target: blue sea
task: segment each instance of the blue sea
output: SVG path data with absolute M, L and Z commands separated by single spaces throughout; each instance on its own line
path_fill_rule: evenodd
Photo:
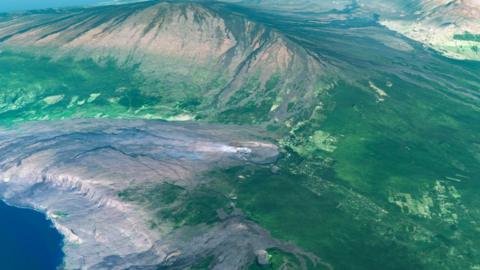
M 6 205 L 4 202 L 0 201 L 0 270 L 55 270 L 61 265 L 63 258 L 62 246 L 63 238 L 53 227 L 51 222 L 47 220 L 45 215 L 29 209 L 17 208 Z
M 53 8 L 71 6 L 75 6 L 88 5 L 97 3 L 102 2 L 106 2 L 108 1 L 96 0 L 14 0 L 0 0 L 0 12 L 4 12 L 21 11 L 37 9 Z

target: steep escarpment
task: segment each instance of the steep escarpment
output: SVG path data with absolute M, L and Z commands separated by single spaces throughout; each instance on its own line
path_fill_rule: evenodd
M 266 8 L 259 11 L 237 5 L 214 2 L 167 2 L 150 1 L 125 5 L 77 9 L 33 12 L 15 15 L 5 15 L 0 22 L 0 37 L 5 68 L 4 73 L 10 79 L 2 79 L 0 87 L 7 90 L 1 97 L 5 119 L 32 118 L 36 120 L 75 117 L 153 118 L 171 120 L 203 119 L 228 123 L 258 124 L 262 123 L 287 124 L 300 121 L 322 109 L 323 96 L 341 81 L 348 81 L 372 93 L 368 80 L 385 72 L 414 77 L 419 75 L 422 64 L 415 60 L 414 52 L 422 54 L 423 48 L 404 38 L 378 27 L 372 15 L 377 11 L 386 18 L 402 7 L 401 2 L 391 2 L 387 8 L 379 2 L 360 3 L 338 7 L 324 6 L 325 14 L 307 13 L 313 18 L 319 16 L 318 21 L 312 22 L 297 14 L 271 16 Z M 431 90 L 452 91 L 462 99 L 477 98 L 471 87 L 460 89 L 437 73 L 430 73 L 427 79 L 442 85 Z M 61 83 L 51 82 L 53 77 L 45 71 L 51 69 L 73 70 Z M 11 79 L 20 76 L 35 77 L 36 83 L 26 87 Z M 362 18 L 363 27 L 350 31 L 349 18 Z M 433 68 L 446 62 L 427 56 Z M 403 61 L 409 65 L 393 67 L 387 63 Z M 29 71 L 49 65 L 49 68 L 33 74 Z M 273 3 L 261 2 L 262 7 L 269 7 Z M 344 22 L 347 26 L 343 29 L 337 24 Z M 411 4 L 408 8 L 416 10 L 418 6 Z M 380 92 L 373 90 L 374 98 Z
M 343 19 L 349 17 L 355 17 L 366 18 L 377 17 L 383 25 L 440 52 L 448 57 L 459 59 L 480 60 L 479 43 L 480 26 L 478 19 L 480 12 L 480 2 L 476 0 L 430 0 L 396 1 L 356 0 L 334 1 L 316 1 L 312 0 L 296 1 L 268 1 L 230 0 L 226 2 L 234 2 L 252 7 L 289 13 L 293 13 L 315 19 Z
M 207 109 L 214 107 L 228 115 L 243 110 L 247 115 L 243 122 L 255 122 L 262 113 L 266 121 L 268 113 L 284 119 L 287 114 L 287 107 L 292 91 L 306 103 L 310 103 L 319 87 L 320 78 L 327 73 L 327 67 L 315 59 L 303 48 L 292 42 L 278 31 L 239 14 L 224 12 L 212 3 L 170 2 L 159 2 L 155 1 L 127 5 L 100 7 L 88 9 L 41 12 L 7 17 L 0 24 L 0 39 L 4 49 L 31 53 L 59 59 L 91 59 L 100 64 L 114 63 L 121 68 L 134 69 L 142 84 L 139 88 L 139 94 L 160 100 L 166 114 L 172 116 L 209 118 L 213 113 Z M 205 111 L 197 116 L 192 112 Z M 259 111 L 254 115 L 253 110 Z
M 201 258 L 212 257 L 211 269 L 241 269 L 251 264 L 256 251 L 274 247 L 316 260 L 315 256 L 311 256 L 295 247 L 275 240 L 267 232 L 257 225 L 244 219 L 240 210 L 226 214 L 223 209 L 233 202 L 227 198 L 218 205 L 218 209 L 210 209 L 214 215 L 216 210 L 223 212 L 215 222 L 178 224 L 156 212 L 161 208 L 146 207 L 141 201 L 159 205 L 180 190 L 194 191 L 209 179 L 199 177 L 207 171 L 245 164 L 262 164 L 266 166 L 276 160 L 278 153 L 277 147 L 269 143 L 256 140 L 256 131 L 224 126 L 205 126 L 193 124 L 175 124 L 151 121 L 137 121 L 78 120 L 74 121 L 46 122 L 19 126 L 14 130 L 4 129 L 0 130 L 1 152 L 0 161 L 1 173 L 0 198 L 16 206 L 26 206 L 46 212 L 57 228 L 65 237 L 65 269 L 139 269 L 152 269 L 158 267 L 168 267 L 172 269 L 182 269 L 196 264 Z M 148 187 L 156 187 L 156 193 L 148 192 Z M 171 188 L 169 193 L 161 193 L 162 188 Z M 189 215 L 196 215 L 196 209 L 190 209 Z

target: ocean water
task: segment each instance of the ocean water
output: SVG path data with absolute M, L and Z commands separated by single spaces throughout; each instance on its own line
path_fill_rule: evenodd
M 73 6 L 78 6 L 94 4 L 102 2 L 107 2 L 109 1 L 95 0 L 40 0 L 42 1 L 36 0 L 17 0 L 15 1 L 11 0 L 4 0 L 0 2 L 0 12 L 6 12 L 21 11 L 37 9 L 53 8 Z
M 51 222 L 41 213 L 28 209 L 17 208 L 6 205 L 4 202 L 0 201 L 0 270 L 55 270 L 61 265 L 63 257 L 62 246 L 63 237 L 54 229 Z

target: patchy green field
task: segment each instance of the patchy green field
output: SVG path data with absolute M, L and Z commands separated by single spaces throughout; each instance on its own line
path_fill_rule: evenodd
M 87 117 L 137 117 L 148 118 L 150 114 L 154 117 L 155 108 L 159 105 L 159 100 L 153 97 L 146 97 L 140 93 L 138 79 L 133 76 L 132 70 L 121 70 L 112 63 L 102 66 L 97 65 L 92 61 L 83 61 L 77 62 L 70 59 L 55 61 L 48 58 L 34 56 L 26 54 L 3 52 L 0 56 L 0 119 L 3 124 L 21 121 L 38 120 L 46 120 Z
M 458 34 L 454 35 L 454 39 L 458 40 L 469 41 L 480 42 L 480 35 L 478 34 L 474 34 L 467 32 L 463 33 L 465 34 Z

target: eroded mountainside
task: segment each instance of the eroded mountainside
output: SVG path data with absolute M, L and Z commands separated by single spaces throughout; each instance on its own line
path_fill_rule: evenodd
M 123 6 L 112 6 L 78 10 L 42 12 L 4 18 L 0 26 L 0 38 L 3 47 L 57 58 L 92 59 L 96 62 L 105 64 L 111 62 L 122 68 L 130 68 L 139 71 L 139 76 L 147 80 L 141 88 L 141 94 L 149 98 L 159 100 L 158 105 L 174 107 L 175 102 L 182 100 L 186 109 L 201 106 L 208 108 L 215 107 L 227 113 L 238 110 L 255 108 L 266 116 L 272 111 L 280 117 L 286 118 L 288 101 L 292 99 L 292 90 L 295 90 L 295 100 L 310 104 L 319 86 L 320 78 L 335 68 L 325 66 L 301 47 L 285 38 L 281 33 L 238 14 L 225 12 L 207 4 L 193 3 L 153 2 Z M 166 116 L 180 114 L 180 118 L 196 117 L 187 111 L 183 114 L 176 111 L 164 111 Z M 256 122 L 246 116 L 246 121 Z
M 265 12 L 234 5 L 209 2 L 149 2 L 71 10 L 43 11 L 17 15 L 5 15 L 0 23 L 0 37 L 6 58 L 11 51 L 34 55 L 42 62 L 41 57 L 51 57 L 70 71 L 71 60 L 75 60 L 77 70 L 93 64 L 89 73 L 73 72 L 67 76 L 72 80 L 85 82 L 82 89 L 71 89 L 67 83 L 52 88 L 52 77 L 42 69 L 36 83 L 23 88 L 21 93 L 10 91 L 3 93 L 3 112 L 8 114 L 4 121 L 19 114 L 30 119 L 54 119 L 71 115 L 82 116 L 105 116 L 153 118 L 174 120 L 203 119 L 239 123 L 251 123 L 297 121 L 323 106 L 317 100 L 340 81 L 348 81 L 366 89 L 371 88 L 366 79 L 384 71 L 397 72 L 388 63 L 400 60 L 410 63 L 401 67 L 404 75 L 417 73 L 421 66 L 414 54 L 424 49 L 385 30 L 370 28 L 375 22 L 366 20 L 358 31 L 349 31 L 333 24 L 352 19 L 348 12 L 358 15 L 358 7 L 348 11 L 338 9 L 330 15 L 318 15 L 319 21 L 312 22 L 288 18 L 285 14 L 274 17 Z M 9 72 L 18 73 L 25 65 L 17 64 L 15 72 L 10 65 L 25 62 L 33 67 L 34 63 L 16 54 L 3 64 L 6 77 Z M 430 73 L 429 78 L 443 86 L 435 90 L 447 89 L 455 94 L 457 87 L 437 73 Z M 467 92 L 475 99 L 476 93 L 467 88 L 454 95 L 469 102 L 462 92 Z M 120 79 L 111 72 L 111 68 L 121 68 L 124 72 Z M 101 101 L 105 109 L 90 108 L 93 101 Z M 47 114 L 42 108 L 45 104 L 57 109 Z M 9 89 L 17 84 L 4 79 Z M 369 7 L 379 8 L 372 2 Z M 383 91 L 373 91 L 379 96 Z M 372 56 L 379 60 L 372 63 Z M 439 60 L 426 56 L 434 62 Z M 332 8 L 329 4 L 324 10 Z
M 230 3 L 205 1 L 157 1 L 125 5 L 30 12 L 3 16 L 0 23 L 1 52 L 0 57 L 0 165 L 2 198 L 47 212 L 68 239 L 66 265 L 87 265 L 94 269 L 260 269 L 259 259 L 269 261 L 272 269 L 478 269 L 480 262 L 478 231 L 480 224 L 480 204 L 478 200 L 480 111 L 480 66 L 477 62 L 452 60 L 380 24 L 385 20 L 411 20 L 425 18 L 409 11 L 427 9 L 433 13 L 438 2 L 415 1 L 302 2 L 292 13 L 293 1 L 255 1 Z M 151 120 L 192 120 L 198 123 L 165 123 Z
M 329 1 L 311 0 L 299 1 L 239 0 L 232 0 L 228 2 L 235 2 L 254 7 L 291 13 L 298 13 L 308 16 L 317 17 L 322 14 L 332 16 L 331 12 L 336 11 L 336 16 L 377 16 L 382 24 L 390 29 L 405 35 L 443 53 L 449 57 L 460 59 L 480 60 L 480 53 L 479 49 L 480 41 L 480 25 L 478 21 L 480 14 L 480 2 L 476 0 L 419 0 L 399 1 L 355 0 Z M 349 11 L 347 14 L 341 11 Z

